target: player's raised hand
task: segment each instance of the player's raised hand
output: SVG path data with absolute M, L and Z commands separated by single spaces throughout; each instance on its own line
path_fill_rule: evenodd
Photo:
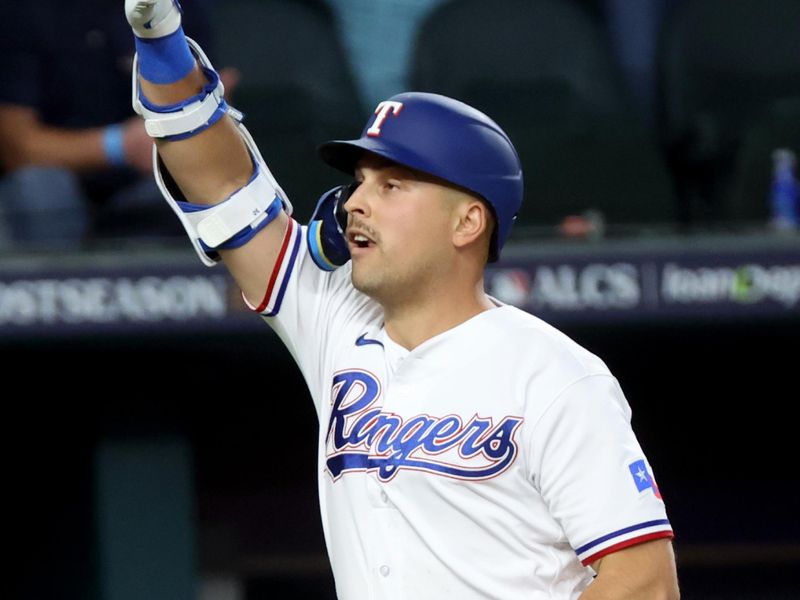
M 166 36 L 177 30 L 181 23 L 181 9 L 177 0 L 125 0 L 125 12 L 128 21 L 137 36 L 141 38 L 158 38 Z

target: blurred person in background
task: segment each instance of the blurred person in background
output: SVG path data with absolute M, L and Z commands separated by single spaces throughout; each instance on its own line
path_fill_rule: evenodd
M 131 107 L 131 65 L 134 47 L 127 22 L 116 4 L 101 0 L 76 0 L 67 4 L 52 0 L 38 0 L 15 6 L 15 12 L 0 21 L 0 248 L 41 247 L 76 249 L 87 241 L 130 236 L 160 237 L 183 234 L 178 225 L 158 215 L 168 210 L 153 180 L 151 161 L 152 144 L 139 117 L 135 118 Z M 204 47 L 210 47 L 211 30 L 204 1 L 194 0 L 189 17 L 193 34 Z M 223 69 L 227 84 L 234 83 L 235 73 Z
M 381 100 L 408 89 L 409 64 L 414 42 L 419 26 L 429 14 L 446 0 L 324 0 L 333 12 L 356 79 L 364 106 L 374 106 Z
M 333 11 L 359 87 L 364 106 L 372 106 L 382 99 L 408 89 L 409 66 L 418 29 L 428 16 L 449 0 L 323 0 Z M 645 124 L 653 127 L 656 89 L 655 55 L 660 28 L 667 11 L 680 0 L 572 0 L 604 24 L 609 36 L 622 77 Z
M 601 5 L 602 13 L 616 59 L 631 97 L 645 124 L 650 127 L 654 127 L 656 117 L 655 113 L 657 100 L 657 81 L 656 54 L 660 32 L 665 17 L 673 6 L 677 5 L 680 0 L 638 0 L 634 3 L 627 0 L 597 0 Z

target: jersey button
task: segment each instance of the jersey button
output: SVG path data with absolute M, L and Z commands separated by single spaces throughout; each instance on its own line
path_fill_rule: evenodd
M 384 503 L 388 503 L 388 496 L 385 491 L 382 490 L 380 494 L 381 501 Z
M 382 565 L 379 569 L 380 575 L 387 578 L 390 573 L 390 567 L 387 565 Z

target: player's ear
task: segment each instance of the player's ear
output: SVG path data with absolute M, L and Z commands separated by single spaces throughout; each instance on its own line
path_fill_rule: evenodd
M 467 194 L 464 194 L 457 206 L 454 217 L 455 225 L 453 232 L 453 243 L 456 248 L 463 248 L 469 245 L 474 244 L 487 235 L 490 227 L 488 209 L 486 205 L 479 199 Z

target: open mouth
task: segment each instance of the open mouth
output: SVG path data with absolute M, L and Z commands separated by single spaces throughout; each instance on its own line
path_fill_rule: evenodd
M 359 232 L 350 232 L 348 235 L 348 240 L 352 246 L 354 246 L 357 248 L 367 248 L 375 244 L 374 242 L 364 234 Z

